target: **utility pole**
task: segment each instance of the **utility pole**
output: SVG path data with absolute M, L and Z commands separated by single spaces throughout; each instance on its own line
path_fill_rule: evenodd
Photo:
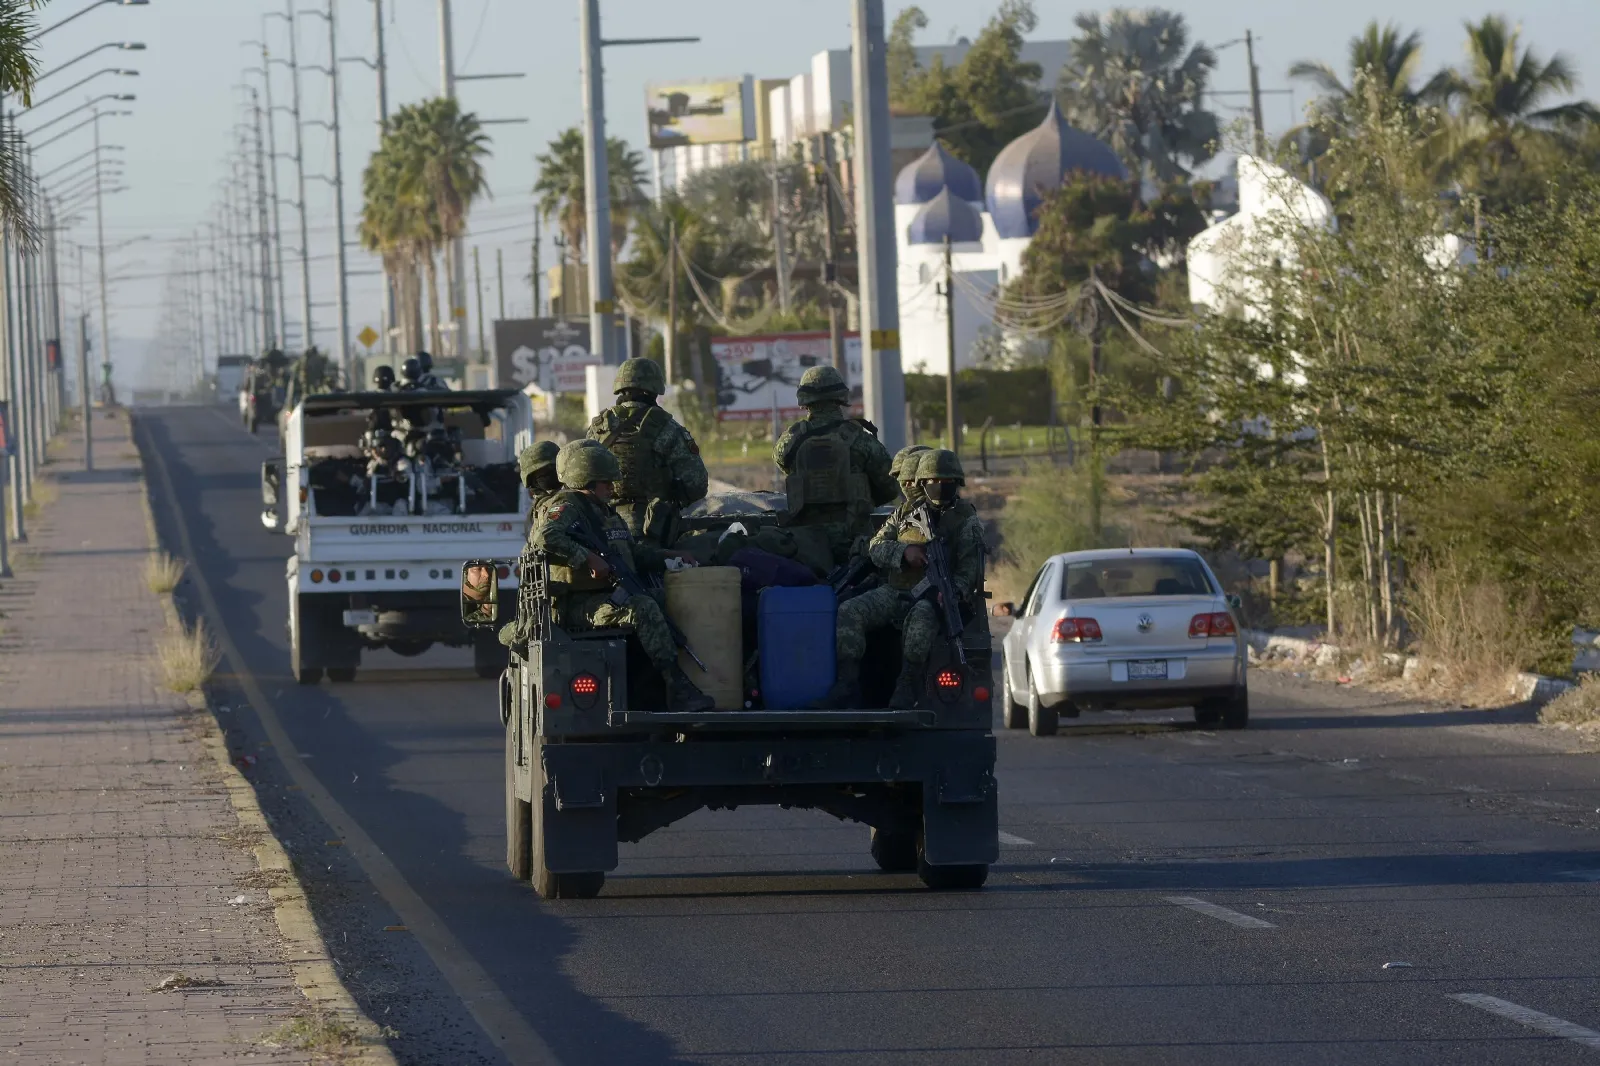
M 93 127 L 96 175 L 95 184 L 95 201 L 97 236 L 98 280 L 100 311 L 102 370 L 108 388 L 112 379 L 112 358 L 110 342 L 103 211 L 103 179 L 100 175 L 101 170 L 102 152 L 99 123 L 100 112 L 97 107 L 93 113 Z M 113 401 L 113 397 L 108 395 L 102 401 L 109 404 Z
M 289 62 L 293 88 L 291 113 L 294 125 L 294 145 L 300 230 L 300 248 L 302 291 L 303 347 L 310 347 L 313 336 L 312 299 L 309 260 L 309 244 L 305 180 L 300 75 L 297 57 L 297 29 L 292 0 L 285 0 L 290 46 Z M 337 64 L 336 56 L 331 62 Z
M 258 92 L 252 88 L 251 94 L 255 117 L 255 145 L 261 265 L 262 327 L 266 350 L 277 347 L 282 343 L 276 331 L 272 277 L 271 235 L 269 222 L 265 151 L 262 127 L 262 113 Z
M 13 450 L 9 465 L 9 497 L 11 506 L 12 540 L 21 543 L 27 541 L 24 515 L 28 442 L 26 432 L 19 432 L 23 418 L 23 353 L 20 341 L 18 304 L 13 301 L 13 239 L 8 235 L 4 238 L 3 275 L 4 338 L 7 351 L 7 394 L 10 424 L 6 426 L 7 442 Z M 11 176 L 15 187 L 21 183 L 14 170 Z
M 485 325 L 483 291 L 481 267 L 480 249 L 475 246 L 473 250 L 474 274 L 476 293 L 477 325 L 479 362 L 487 362 L 487 349 L 485 341 Z
M 826 295 L 829 326 L 831 363 L 848 380 L 844 347 L 841 296 L 838 290 L 838 263 L 837 248 L 838 209 L 833 190 L 836 174 L 833 137 L 830 131 L 822 134 L 820 157 L 823 171 L 820 184 L 824 201 L 825 229 L 824 233 L 825 259 L 823 278 L 827 290 Z
M 616 363 L 616 338 L 613 324 L 614 304 L 612 266 L 610 251 L 610 217 L 607 145 L 605 130 L 602 43 L 598 0 L 579 0 L 581 7 L 580 19 L 582 96 L 584 116 L 584 150 L 586 201 L 586 234 L 590 307 L 591 349 L 604 365 Z
M 541 259 L 542 227 L 542 216 L 536 208 L 534 222 L 534 233 L 531 258 L 532 312 L 531 317 L 541 317 L 541 295 L 542 282 Z
M 286 299 L 277 164 L 278 157 L 275 128 L 275 109 L 273 99 L 270 53 L 264 39 L 262 45 L 262 69 L 265 92 L 265 105 L 269 192 L 271 211 L 272 243 L 274 255 L 273 273 L 275 287 L 276 333 L 279 346 L 287 345 Z M 263 38 L 267 35 L 263 26 Z
M 1252 114 L 1254 149 L 1257 156 L 1264 155 L 1265 149 L 1264 126 L 1258 68 L 1254 60 L 1253 33 L 1248 28 L 1245 35 Z
M 506 319 L 505 305 L 504 272 L 503 249 L 497 248 L 496 253 L 498 308 L 498 320 L 502 321 Z
M 450 320 L 454 327 L 456 355 L 466 355 L 465 263 L 464 238 L 458 235 L 451 241 L 447 258 Z M 454 101 L 456 97 L 456 74 L 453 44 L 453 20 L 450 0 L 439 0 L 441 96 Z
M 667 261 L 668 271 L 668 309 L 667 332 L 664 342 L 665 375 L 668 385 L 674 382 L 677 371 L 678 317 L 677 290 L 678 268 L 678 257 L 675 220 L 669 223 L 669 244 Z
M 953 256 L 951 239 L 948 234 L 944 239 L 944 261 L 945 277 L 942 294 L 946 302 L 947 375 L 946 390 L 947 415 L 946 420 L 947 448 L 960 455 L 960 439 L 958 435 L 959 420 L 956 395 L 957 359 L 955 317 L 955 295 L 953 277 Z
M 786 315 L 790 309 L 790 293 L 788 253 L 783 221 L 781 180 L 778 159 L 771 160 L 771 176 L 773 207 L 773 232 L 777 289 L 780 311 Z
M 905 445 L 905 400 L 900 351 L 896 240 L 893 217 L 884 10 L 883 0 L 853 0 L 853 80 L 856 109 L 854 120 L 859 280 L 862 326 L 862 369 L 866 417 L 878 425 L 880 439 L 891 454 Z
M 383 0 L 373 0 L 374 8 L 375 54 L 375 68 L 378 103 L 378 133 L 380 143 L 387 130 L 389 111 L 385 38 L 383 22 Z M 384 352 L 392 356 L 399 350 L 395 334 L 397 330 L 397 302 L 396 280 L 389 272 L 385 264 L 383 271 L 384 297 L 383 311 L 384 315 Z
M 331 89 L 336 241 L 338 279 L 337 284 L 337 361 L 347 381 L 352 380 L 353 370 L 349 348 L 349 310 L 347 257 L 345 223 L 338 76 L 338 51 L 335 16 L 335 0 L 328 0 L 327 20 L 329 39 L 329 73 Z
M 94 468 L 93 461 L 92 404 L 90 396 L 89 362 L 88 355 L 90 342 L 89 337 L 89 314 L 86 309 L 79 313 L 80 337 L 79 368 L 79 397 L 84 439 L 84 463 L 86 471 L 92 472 Z

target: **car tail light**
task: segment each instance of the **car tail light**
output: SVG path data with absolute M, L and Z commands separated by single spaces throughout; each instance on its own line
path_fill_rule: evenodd
M 315 584 L 319 584 L 323 581 L 324 575 L 320 569 L 313 569 L 310 573 L 310 580 Z
M 1189 629 L 1189 637 L 1194 638 L 1217 637 L 1232 637 L 1236 635 L 1236 627 L 1231 615 L 1225 612 L 1197 614 L 1192 618 Z
M 336 569 L 328 571 L 328 580 L 332 583 L 339 583 L 342 579 L 342 575 L 340 571 Z
M 952 690 L 960 688 L 962 683 L 962 677 L 960 671 L 953 669 L 942 669 L 936 676 L 936 685 L 943 690 Z
M 501 564 L 497 568 L 498 577 L 502 580 L 508 579 L 510 577 L 511 569 L 509 566 Z
M 584 710 L 593 706 L 600 692 L 601 687 L 599 678 L 591 673 L 585 672 L 575 675 L 569 682 L 569 690 L 576 705 Z
M 1055 624 L 1051 636 L 1052 643 L 1071 643 L 1098 642 L 1103 639 L 1102 629 L 1096 619 L 1090 618 L 1068 618 L 1059 619 Z
M 981 685 L 973 689 L 973 696 L 974 700 L 980 703 L 988 703 L 991 698 L 991 692 L 989 688 Z

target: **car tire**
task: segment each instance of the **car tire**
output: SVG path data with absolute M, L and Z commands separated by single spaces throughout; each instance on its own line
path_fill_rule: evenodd
M 1221 700 L 1200 700 L 1193 709 L 1194 720 L 1197 726 L 1202 729 L 1213 729 L 1222 723 L 1223 714 Z
M 1242 687 L 1223 703 L 1221 711 L 1221 725 L 1226 730 L 1242 730 L 1248 727 L 1249 717 L 1248 689 Z
M 600 893 L 605 881 L 605 872 L 552 872 L 547 868 L 545 860 L 543 821 L 547 815 L 544 800 L 545 781 L 541 748 L 543 740 L 535 740 L 529 747 L 531 849 L 530 878 L 538 895 L 545 899 L 593 899 Z
M 870 853 L 880 869 L 887 873 L 908 873 L 919 869 L 918 835 L 916 829 L 907 825 L 897 825 L 883 828 L 872 827 Z
M 918 833 L 916 844 L 916 867 L 919 878 L 926 887 L 935 891 L 975 891 L 982 888 L 986 881 L 989 871 L 989 864 L 934 865 L 927 862 L 924 850 L 922 833 Z
M 1009 668 L 1002 662 L 1002 706 L 1004 727 L 1008 729 L 1019 729 L 1026 728 L 1028 724 L 1028 707 L 1014 699 L 1011 685 Z
M 1056 709 L 1045 707 L 1039 697 L 1035 680 L 1029 671 L 1027 675 L 1028 684 L 1027 707 L 1028 728 L 1031 735 L 1038 737 L 1056 735 L 1060 717 Z

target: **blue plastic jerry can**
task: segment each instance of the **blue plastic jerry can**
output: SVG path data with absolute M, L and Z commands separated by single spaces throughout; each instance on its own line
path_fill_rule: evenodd
M 767 709 L 802 709 L 826 696 L 834 683 L 836 670 L 835 643 L 837 600 L 832 588 L 827 584 L 804 587 L 769 587 L 760 591 L 757 609 L 757 631 L 762 699 Z

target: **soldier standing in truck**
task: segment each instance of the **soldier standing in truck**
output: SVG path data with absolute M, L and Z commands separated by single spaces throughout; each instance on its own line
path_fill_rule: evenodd
M 697 445 L 689 431 L 656 402 L 665 391 L 665 376 L 659 364 L 646 357 L 626 360 L 619 369 L 613 388 L 619 402 L 597 415 L 586 430 L 589 439 L 600 442 L 614 454 L 621 469 L 613 505 L 639 543 L 662 547 L 670 546 L 679 535 L 679 516 L 683 508 L 706 497 L 709 478 Z

